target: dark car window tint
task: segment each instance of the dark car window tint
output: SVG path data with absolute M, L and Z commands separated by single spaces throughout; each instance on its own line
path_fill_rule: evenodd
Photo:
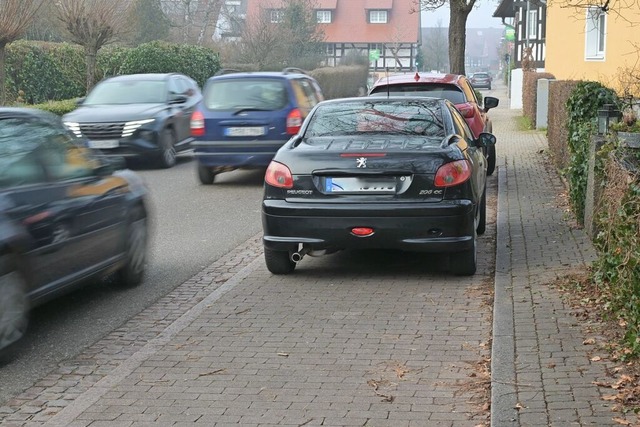
M 57 133 L 55 128 L 48 124 L 31 118 L 9 118 L 0 120 L 0 186 L 7 187 L 27 184 L 40 183 L 46 181 L 46 176 L 43 161 L 47 154 L 46 149 L 47 142 L 52 133 Z
M 447 99 L 455 104 L 460 104 L 466 102 L 465 96 L 461 89 L 454 85 L 440 84 L 408 84 L 406 85 L 393 85 L 389 86 L 389 93 L 387 90 L 387 86 L 380 86 L 373 89 L 371 93 L 373 95 L 386 95 L 387 93 L 391 96 L 413 96 L 418 95 Z
M 451 107 L 450 109 L 453 119 L 454 125 L 456 129 L 456 133 L 464 137 L 469 141 L 473 141 L 474 137 L 471 131 L 466 122 L 466 121 L 455 107 Z
M 162 103 L 166 102 L 166 82 L 161 80 L 123 80 L 119 81 L 105 81 L 97 85 L 88 95 L 82 105 L 121 104 L 150 103 Z
M 230 110 L 248 108 L 268 111 L 279 110 L 285 107 L 288 102 L 286 88 L 281 80 L 271 79 L 232 79 L 215 81 L 208 85 L 204 97 L 205 106 L 210 110 Z
M 308 125 L 305 136 L 331 136 L 365 134 L 378 134 L 428 136 L 432 137 L 439 142 L 445 135 L 442 113 L 438 102 L 371 101 L 369 102 L 358 102 L 327 104 L 321 106 L 316 110 Z
M 186 88 L 180 80 L 176 77 L 172 77 L 169 79 L 168 86 L 168 90 L 170 94 L 183 94 L 186 90 Z

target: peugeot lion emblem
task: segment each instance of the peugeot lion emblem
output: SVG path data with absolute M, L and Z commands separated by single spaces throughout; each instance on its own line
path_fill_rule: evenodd
M 356 164 L 357 168 L 366 168 L 366 163 L 367 159 L 364 157 L 360 157 L 356 159 Z

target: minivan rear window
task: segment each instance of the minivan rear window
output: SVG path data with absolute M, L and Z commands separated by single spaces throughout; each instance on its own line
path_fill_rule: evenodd
M 212 81 L 205 90 L 204 99 L 204 104 L 207 109 L 217 111 L 243 109 L 254 109 L 258 110 L 271 111 L 283 109 L 288 103 L 288 98 L 286 89 L 283 81 L 272 79 L 230 79 L 224 80 Z

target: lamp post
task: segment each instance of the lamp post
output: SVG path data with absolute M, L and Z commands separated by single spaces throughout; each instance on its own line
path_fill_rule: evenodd
M 598 110 L 597 123 L 597 131 L 598 135 L 604 135 L 608 134 L 610 125 L 618 121 L 621 117 L 621 113 L 614 104 L 604 104 L 601 109 Z

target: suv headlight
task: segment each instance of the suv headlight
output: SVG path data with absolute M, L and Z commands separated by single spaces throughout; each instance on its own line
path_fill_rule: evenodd
M 73 132 L 77 137 L 82 137 L 82 135 L 80 129 L 80 124 L 76 122 L 63 122 L 66 128 Z
M 132 135 L 137 129 L 146 124 L 147 124 L 151 123 L 155 121 L 155 119 L 143 119 L 145 120 L 141 120 L 126 122 L 123 129 L 122 133 L 122 137 L 127 137 Z

